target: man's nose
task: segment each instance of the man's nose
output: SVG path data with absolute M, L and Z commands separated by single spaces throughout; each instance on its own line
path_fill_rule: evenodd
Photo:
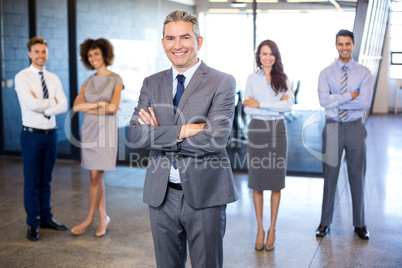
M 174 45 L 175 50 L 176 49 L 180 49 L 182 47 L 182 43 L 180 38 L 176 39 L 175 38 Z

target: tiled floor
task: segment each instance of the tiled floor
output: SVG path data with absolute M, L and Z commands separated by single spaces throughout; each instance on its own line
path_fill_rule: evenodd
M 235 173 L 235 180 L 240 199 L 227 207 L 227 228 L 224 247 L 224 267 L 402 267 L 402 200 L 401 196 L 402 152 L 402 115 L 390 116 L 372 116 L 367 123 L 368 133 L 368 165 L 366 183 L 366 219 L 371 235 L 369 242 L 360 239 L 353 233 L 350 191 L 343 167 L 339 181 L 334 219 L 330 234 L 322 239 L 315 237 L 315 230 L 319 223 L 323 182 L 322 178 L 296 177 L 287 177 L 286 187 L 282 192 L 282 196 L 276 233 L 276 248 L 271 252 L 255 252 L 254 247 L 256 232 L 256 223 L 250 189 L 247 186 L 247 174 Z M 144 169 L 119 166 L 116 171 L 106 173 L 107 208 L 111 219 L 110 229 L 105 237 L 97 239 L 94 235 L 98 222 L 97 218 L 91 230 L 80 237 L 74 237 L 68 232 L 41 230 L 41 239 L 35 243 L 26 239 L 25 211 L 23 205 L 23 188 L 22 161 L 18 158 L 0 157 L 0 267 L 155 267 L 154 256 L 148 216 L 148 208 L 142 201 L 142 187 L 145 173 Z M 55 219 L 70 226 L 79 223 L 87 215 L 88 171 L 81 169 L 78 162 L 58 161 L 55 168 L 52 186 L 52 208 Z M 267 230 L 269 219 L 269 192 L 266 192 L 265 219 Z

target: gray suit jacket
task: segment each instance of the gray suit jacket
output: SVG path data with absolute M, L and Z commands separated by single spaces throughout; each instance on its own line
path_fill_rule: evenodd
M 150 149 L 148 164 L 144 187 L 143 201 L 151 206 L 156 207 L 160 206 L 164 200 L 166 194 L 169 175 L 172 161 L 176 161 L 179 169 L 184 198 L 193 208 L 202 208 L 226 204 L 237 200 L 237 195 L 234 185 L 231 167 L 226 149 L 226 143 L 230 134 L 233 119 L 235 104 L 235 80 L 232 76 L 210 68 L 202 62 L 185 89 L 176 113 L 173 108 L 172 69 L 159 72 L 144 79 L 138 103 L 130 122 L 129 136 L 132 147 Z M 206 123 L 204 129 L 192 137 L 186 138 L 181 142 L 177 141 L 181 125 L 190 123 Z M 138 122 L 140 108 L 147 109 L 151 106 L 154 110 L 160 126 L 141 125 Z

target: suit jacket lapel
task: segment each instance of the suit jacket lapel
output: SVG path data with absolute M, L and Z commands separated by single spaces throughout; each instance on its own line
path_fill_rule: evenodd
M 178 108 L 178 110 L 182 110 L 183 108 L 186 104 L 188 100 L 191 96 L 193 92 L 197 89 L 201 82 L 205 79 L 205 75 L 207 72 L 207 66 L 203 61 L 197 70 L 196 70 L 189 83 L 185 89 L 180 101 Z M 175 118 L 175 122 L 176 124 L 180 113 L 176 113 Z

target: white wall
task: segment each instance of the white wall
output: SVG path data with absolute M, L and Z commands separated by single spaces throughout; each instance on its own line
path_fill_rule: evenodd
M 390 23 L 387 28 L 387 31 L 384 44 L 384 48 L 380 68 L 378 80 L 376 88 L 376 92 L 374 98 L 373 110 L 373 114 L 385 114 L 394 112 L 395 104 L 395 99 L 396 101 L 398 110 L 401 111 L 402 109 L 402 89 L 398 89 L 402 87 L 402 79 L 390 79 L 389 76 L 390 54 L 390 44 L 389 40 L 390 38 L 389 31 Z M 399 96 L 395 95 L 399 92 Z

